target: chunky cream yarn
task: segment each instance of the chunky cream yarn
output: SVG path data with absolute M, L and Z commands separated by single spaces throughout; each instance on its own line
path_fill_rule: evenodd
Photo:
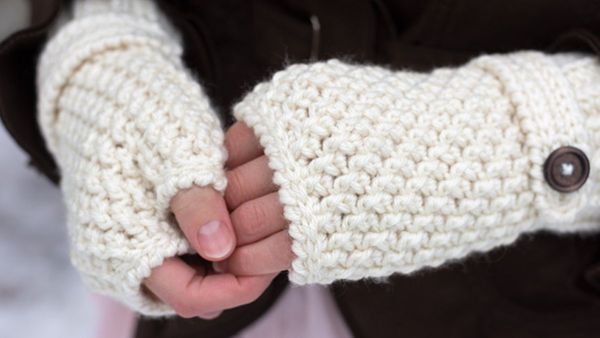
M 522 52 L 506 55 L 482 56 L 459 68 L 443 68 L 428 74 L 389 70 L 378 67 L 348 64 L 335 60 L 310 64 L 295 64 L 276 74 L 271 81 L 259 85 L 235 107 L 236 117 L 251 126 L 259 137 L 274 171 L 297 257 L 290 272 L 290 279 L 297 283 L 329 283 L 337 280 L 387 276 L 395 272 L 408 273 L 427 266 L 434 267 L 476 251 L 483 251 L 513 242 L 520 234 L 544 228 L 560 231 L 599 230 L 598 178 L 600 123 L 600 68 L 595 57 L 560 57 L 560 61 L 537 52 Z M 591 178 L 581 190 L 568 194 L 557 193 L 544 181 L 542 166 L 551 151 L 563 145 L 576 146 L 586 152 L 592 161 Z
M 501 55 L 482 56 L 459 68 L 445 68 L 426 74 L 332 61 L 292 65 L 260 85 L 235 107 L 235 115 L 254 129 L 271 161 L 296 255 L 289 278 L 296 283 L 329 283 L 335 280 L 387 276 L 395 272 L 406 273 L 513 242 L 522 233 L 543 229 L 558 231 L 596 231 L 599 227 L 600 68 L 596 57 L 566 54 L 551 56 L 531 51 Z M 39 119 L 46 141 L 61 167 L 74 264 L 93 290 L 110 295 L 147 315 L 171 314 L 173 309 L 141 292 L 141 282 L 166 258 L 191 251 L 189 245 L 169 216 L 168 202 L 179 190 L 198 185 L 225 190 L 223 132 L 199 84 L 185 71 L 177 38 L 150 0 L 79 0 L 72 20 L 59 30 L 47 46 L 38 65 Z M 541 167 L 551 151 L 567 144 L 584 150 L 592 162 L 589 182 L 576 193 L 562 194 L 552 190 L 544 180 Z
M 59 30 L 46 47 L 39 64 L 39 120 L 46 140 L 62 171 L 62 187 L 67 208 L 72 260 L 89 286 L 95 291 L 112 296 L 140 312 L 150 315 L 173 314 L 172 308 L 141 292 L 141 283 L 163 259 L 191 251 L 189 244 L 169 215 L 169 200 L 180 190 L 196 185 L 211 186 L 223 192 L 226 184 L 223 167 L 226 156 L 223 145 L 224 137 L 220 124 L 199 84 L 185 70 L 181 60 L 181 47 L 161 20 L 151 1 L 141 0 L 117 1 L 81 1 L 76 4 L 75 18 Z

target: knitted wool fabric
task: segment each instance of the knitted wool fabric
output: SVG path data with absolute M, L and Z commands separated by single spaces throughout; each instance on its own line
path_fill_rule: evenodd
M 49 148 L 56 158 L 62 173 L 61 185 L 67 206 L 72 261 L 80 271 L 86 283 L 95 291 L 112 296 L 146 315 L 161 315 L 173 313 L 171 307 L 141 293 L 141 283 L 165 258 L 190 252 L 189 244 L 169 215 L 169 201 L 178 191 L 193 186 L 211 186 L 223 192 L 226 184 L 223 168 L 225 157 L 222 128 L 199 85 L 186 71 L 181 61 L 181 47 L 161 18 L 153 3 L 145 0 L 107 1 L 77 1 L 74 19 L 61 28 L 48 44 L 40 60 L 38 77 L 39 97 L 39 121 Z
M 545 228 L 557 231 L 587 231 L 598 230 L 600 186 L 598 179 L 600 132 L 600 67 L 593 57 L 549 56 L 535 52 L 480 57 L 459 68 L 437 70 L 428 75 L 335 61 L 293 65 L 259 86 L 234 108 L 236 116 L 255 129 L 269 157 L 297 255 L 289 277 L 296 283 L 328 283 L 335 280 L 386 276 L 396 272 L 405 273 L 512 242 L 522 233 Z M 38 76 L 40 124 L 46 140 L 61 169 L 72 247 L 72 260 L 93 290 L 112 296 L 146 315 L 173 314 L 172 308 L 140 292 L 141 281 L 167 257 L 190 252 L 190 246 L 169 216 L 168 201 L 179 191 L 195 184 L 225 190 L 223 132 L 202 90 L 181 65 L 181 46 L 150 0 L 89 0 L 76 3 L 75 16 L 49 43 L 40 60 Z M 592 162 L 589 181 L 577 192 L 565 194 L 554 191 L 545 183 L 541 168 L 550 151 L 567 144 L 584 150 Z
M 296 283 L 329 283 L 335 280 L 387 276 L 395 272 L 408 273 L 424 267 L 433 267 L 476 251 L 483 251 L 513 242 L 520 234 L 544 228 L 556 231 L 590 231 L 600 229 L 600 185 L 598 181 L 600 134 L 600 65 L 594 57 L 550 56 L 535 52 L 520 52 L 511 54 L 482 56 L 459 68 L 442 68 L 428 74 L 388 70 L 380 67 L 351 65 L 335 60 L 310 64 L 296 64 L 274 75 L 271 81 L 259 85 L 234 107 L 236 117 L 250 126 L 258 136 L 270 161 L 293 242 L 292 248 L 297 257 L 292 264 L 290 279 Z M 591 173 L 588 181 L 578 192 L 562 193 L 552 190 L 544 179 L 542 168 L 545 160 L 554 149 L 568 145 L 578 147 L 590 157 Z

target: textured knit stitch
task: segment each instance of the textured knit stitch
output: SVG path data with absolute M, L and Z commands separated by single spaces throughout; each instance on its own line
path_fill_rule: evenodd
M 532 52 L 479 57 L 463 67 L 439 69 L 428 75 L 336 61 L 293 65 L 259 86 L 235 107 L 235 115 L 253 128 L 266 149 L 290 227 L 295 255 L 290 277 L 296 283 L 328 283 L 335 280 L 387 276 L 396 272 L 406 273 L 513 242 L 522 233 L 542 229 L 558 231 L 592 231 L 598 229 L 600 198 L 598 171 L 600 164 L 600 69 L 596 58 L 570 55 L 550 56 Z M 111 296 L 148 315 L 172 314 L 172 309 L 139 291 L 141 282 L 164 258 L 191 251 L 190 246 L 168 215 L 169 200 L 179 191 L 195 184 L 224 190 L 222 131 L 204 93 L 182 66 L 180 43 L 149 0 L 90 0 L 77 2 L 74 18 L 51 40 L 41 57 L 38 74 L 40 123 L 48 145 L 61 167 L 74 263 L 92 289 Z M 578 192 L 562 194 L 551 189 L 544 180 L 541 168 L 550 151 L 567 144 L 586 151 L 591 161 L 590 181 Z
M 259 85 L 234 107 L 235 116 L 253 128 L 269 158 L 289 226 L 296 258 L 290 271 L 290 279 L 297 283 L 329 283 L 335 280 L 390 276 L 393 272 L 409 273 L 425 267 L 434 267 L 476 251 L 484 251 L 513 242 L 522 233 L 543 229 L 558 231 L 594 231 L 600 228 L 598 169 L 600 165 L 600 69 L 597 59 L 592 57 L 560 57 L 560 65 L 550 56 L 535 52 L 519 52 L 514 54 L 482 56 L 459 68 L 442 68 L 428 74 L 389 70 L 379 67 L 347 64 L 336 60 L 311 64 L 297 64 L 275 74 L 271 81 Z M 542 168 L 546 158 L 554 149 L 567 145 L 578 147 L 588 154 L 591 162 L 591 177 L 580 191 L 567 194 L 555 192 L 544 180 Z
M 78 1 L 75 8 L 75 17 L 54 36 L 47 46 L 40 60 L 38 76 L 39 98 L 39 121 L 49 148 L 55 156 L 62 172 L 62 186 L 67 208 L 72 260 L 89 286 L 94 290 L 114 297 L 146 315 L 161 315 L 173 313 L 171 307 L 141 292 L 141 283 L 165 258 L 190 252 L 190 246 L 169 214 L 169 201 L 178 191 L 195 186 L 211 186 L 222 192 L 226 184 L 223 168 L 225 157 L 222 128 L 198 83 L 188 75 L 181 61 L 181 47 L 150 0 L 105 1 Z

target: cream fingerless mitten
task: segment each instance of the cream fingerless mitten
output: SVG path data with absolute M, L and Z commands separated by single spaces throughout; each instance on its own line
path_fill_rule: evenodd
M 296 64 L 274 75 L 271 81 L 259 85 L 234 108 L 236 117 L 254 129 L 269 158 L 286 216 L 296 258 L 289 274 L 294 283 L 329 283 L 337 280 L 387 276 L 396 272 L 409 273 L 424 267 L 434 267 L 476 251 L 484 251 L 513 242 L 520 234 L 540 229 L 569 232 L 600 230 L 600 185 L 598 181 L 600 134 L 600 68 L 597 58 L 585 56 L 551 56 L 536 52 L 519 52 L 514 54 L 481 56 L 458 68 L 443 68 L 427 74 L 348 64 L 335 60 L 310 64 Z M 561 146 L 575 146 L 590 158 L 591 172 L 587 183 L 577 191 L 569 193 L 556 192 L 544 179 L 543 166 L 548 155 Z
M 142 292 L 141 283 L 166 258 L 190 252 L 190 246 L 170 216 L 169 201 L 178 191 L 193 186 L 211 186 L 220 191 L 225 189 L 223 134 L 220 124 L 200 86 L 186 71 L 181 61 L 181 47 L 150 0 L 110 1 L 94 0 L 77 2 L 74 18 L 58 31 L 48 44 L 40 60 L 38 76 L 39 98 L 39 121 L 49 148 L 58 162 L 62 176 L 61 184 L 67 208 L 72 260 L 89 286 L 95 291 L 112 296 L 146 315 L 161 315 L 174 313 L 170 307 Z

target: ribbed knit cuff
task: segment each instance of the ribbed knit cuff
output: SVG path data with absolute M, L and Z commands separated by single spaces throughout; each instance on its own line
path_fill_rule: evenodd
M 497 78 L 503 85 L 503 90 L 514 106 L 514 121 L 521 129 L 524 136 L 524 153 L 531 162 L 529 166 L 529 175 L 531 179 L 531 191 L 535 193 L 535 200 L 534 204 L 540 218 L 539 223 L 563 225 L 575 222 L 578 213 L 588 204 L 594 184 L 587 184 L 577 191 L 567 194 L 556 191 L 546 181 L 543 170 L 544 164 L 551 152 L 561 147 L 568 146 L 577 147 L 587 154 L 592 154 L 591 139 L 586 123 L 588 117 L 580 107 L 575 96 L 576 90 L 582 90 L 574 86 L 552 57 L 536 52 L 522 52 L 503 56 L 485 56 L 477 59 L 471 64 L 481 67 L 487 72 Z

